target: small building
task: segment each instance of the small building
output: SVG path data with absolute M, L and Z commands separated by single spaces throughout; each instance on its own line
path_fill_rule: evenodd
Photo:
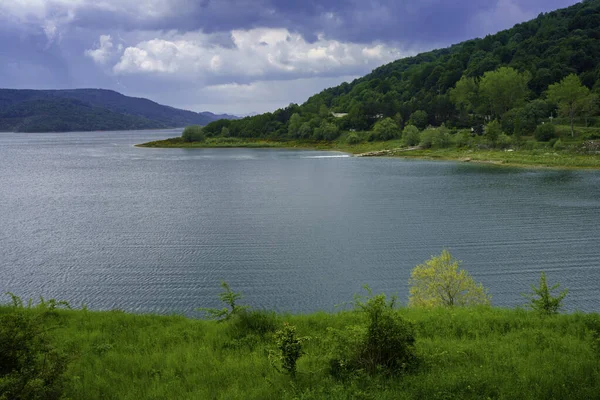
M 337 113 L 331 112 L 331 115 L 336 118 L 342 118 L 348 115 L 348 113 Z

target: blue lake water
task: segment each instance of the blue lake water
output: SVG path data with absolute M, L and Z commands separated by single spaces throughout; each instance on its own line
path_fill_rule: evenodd
M 145 131 L 135 132 L 17 134 L 0 132 L 0 292 L 11 291 L 23 297 L 52 297 L 94 309 L 121 309 L 140 312 L 193 314 L 195 307 L 216 306 L 220 280 L 225 280 L 254 307 L 294 312 L 334 310 L 334 306 L 351 300 L 364 284 L 407 301 L 410 270 L 445 247 L 492 293 L 494 305 L 512 307 L 524 304 L 521 294 L 546 271 L 550 283 L 559 282 L 570 291 L 564 302 L 568 310 L 600 311 L 600 171 L 527 170 L 458 163 L 379 158 L 352 158 L 341 153 L 266 149 L 136 149 L 132 144 L 179 135 L 180 131 Z

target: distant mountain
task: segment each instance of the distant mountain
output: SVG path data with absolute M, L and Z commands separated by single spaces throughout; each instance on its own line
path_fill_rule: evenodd
M 33 132 L 114 130 L 145 129 L 155 129 L 179 127 L 190 125 L 204 125 L 220 119 L 236 119 L 237 117 L 225 114 L 219 115 L 208 112 L 197 113 L 161 105 L 145 98 L 137 98 L 125 96 L 115 91 L 98 89 L 50 90 L 26 90 L 0 89 L 0 131 Z

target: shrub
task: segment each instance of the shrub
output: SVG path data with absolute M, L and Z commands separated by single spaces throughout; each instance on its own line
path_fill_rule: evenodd
M 523 295 L 530 301 L 527 306 L 543 315 L 548 315 L 557 314 L 562 307 L 562 301 L 569 291 L 566 289 L 562 291 L 555 297 L 552 296 L 550 292 L 558 288 L 561 285 L 556 284 L 549 288 L 547 284 L 545 272 L 541 272 L 539 288 L 537 288 L 533 285 L 531 285 L 533 293 Z
M 551 124 L 540 124 L 542 125 L 538 125 L 534 133 L 534 136 L 536 140 L 542 142 L 546 142 L 557 136 L 555 126 Z
M 499 138 L 502 133 L 502 127 L 500 123 L 496 120 L 489 122 L 485 127 L 484 131 L 485 133 L 484 134 L 486 138 L 492 146 L 495 146 Z
M 435 134 L 436 136 L 436 130 L 432 127 L 428 127 L 427 129 L 423 130 L 420 134 L 420 140 L 419 145 L 424 148 L 430 148 L 433 146 L 434 138 Z
M 449 252 L 444 249 L 440 256 L 433 256 L 423 264 L 417 265 L 413 270 L 409 281 L 410 287 L 409 306 L 420 307 L 489 305 L 490 297 L 481 284 L 476 283 L 466 271 L 459 268 L 459 261 L 453 258 Z
M 414 345 L 415 341 L 414 328 L 413 324 L 401 317 L 394 308 L 395 298 L 388 302 L 384 294 L 372 296 L 371 290 L 367 288 L 369 295 L 364 299 L 357 295 L 355 299 L 355 310 L 365 316 L 367 320 L 366 326 L 352 326 L 343 331 L 329 329 L 333 338 L 333 352 L 334 356 L 330 361 L 330 373 L 335 377 L 342 377 L 350 373 L 354 373 L 363 371 L 369 374 L 374 374 L 378 372 L 395 373 L 405 371 L 415 364 L 416 360 Z
M 393 139 L 399 136 L 401 132 L 398 126 L 395 121 L 391 118 L 386 118 L 375 123 L 373 130 L 372 136 L 374 140 L 380 140 L 384 141 Z
M 26 310 L 19 297 L 13 296 L 13 304 L 8 313 L 0 314 L 0 399 L 57 399 L 62 398 L 64 387 L 64 379 L 63 375 L 67 367 L 67 357 L 54 349 L 50 343 L 49 331 L 59 327 L 56 308 L 66 303 L 53 300 L 46 301 L 42 300 L 38 306 L 32 307 L 31 300 Z
M 511 137 L 503 133 L 499 135 L 495 146 L 501 149 L 505 149 L 511 147 L 512 143 L 512 141 Z
M 182 138 L 184 142 L 201 142 L 205 140 L 205 135 L 204 135 L 202 127 L 197 125 L 193 125 L 185 128 L 182 134 Z
M 472 136 L 470 131 L 466 130 L 460 130 L 455 136 L 455 146 L 458 148 L 470 147 Z
M 560 138 L 554 143 L 553 148 L 555 150 L 564 150 L 566 147 L 563 142 L 562 142 Z
M 198 310 L 206 313 L 209 318 L 219 320 L 228 320 L 233 316 L 249 308 L 246 306 L 240 306 L 237 301 L 242 298 L 242 294 L 238 292 L 233 292 L 227 282 L 222 281 L 220 286 L 224 289 L 219 294 L 219 298 L 225 305 L 225 307 L 220 309 L 212 308 L 198 308 Z
M 346 143 L 350 145 L 355 145 L 360 143 L 362 141 L 356 133 L 351 133 L 347 136 Z
M 402 140 L 404 145 L 409 146 L 416 146 L 419 144 L 420 140 L 419 130 L 413 125 L 407 125 L 404 129 L 402 135 Z
M 274 358 L 278 358 L 282 368 L 293 378 L 295 377 L 297 368 L 296 364 L 298 360 L 304 353 L 302 347 L 302 343 L 309 338 L 298 338 L 296 334 L 296 327 L 285 322 L 283 328 L 275 333 L 275 337 L 276 345 L 279 351 L 280 355 L 276 357 L 272 351 L 270 355 L 271 361 Z
M 436 129 L 432 139 L 432 146 L 438 148 L 448 148 L 451 144 L 451 137 L 447 128 L 443 125 Z

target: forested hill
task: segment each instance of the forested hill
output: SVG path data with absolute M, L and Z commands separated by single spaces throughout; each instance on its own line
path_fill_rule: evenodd
M 498 70 L 502 67 L 511 67 L 526 84 L 523 98 L 510 104 L 510 112 L 551 114 L 557 105 L 536 103 L 535 99 L 544 99 L 548 86 L 561 80 L 571 74 L 576 74 L 584 86 L 593 91 L 600 92 L 600 0 L 589 0 L 561 10 L 541 14 L 536 18 L 495 34 L 392 62 L 355 81 L 324 90 L 300 106 L 293 104 L 277 111 L 235 121 L 219 121 L 209 124 L 203 131 L 209 136 L 222 134 L 227 136 L 328 140 L 332 140 L 343 131 L 353 130 L 362 131 L 371 130 L 376 122 L 387 117 L 392 117 L 400 129 L 408 122 L 421 128 L 428 125 L 439 126 L 443 124 L 451 128 L 469 127 L 494 117 L 505 125 L 504 114 L 498 115 L 491 112 L 491 100 L 477 98 L 477 85 L 486 72 Z M 451 95 L 452 90 L 463 77 L 464 86 L 474 85 L 473 96 L 469 107 L 463 107 L 467 102 Z M 533 103 L 533 110 L 514 109 Z M 332 112 L 349 115 L 333 117 Z M 510 126 L 505 133 L 512 134 Z
M 224 118 L 236 118 L 229 115 L 216 115 L 209 112 L 197 113 L 161 105 L 147 99 L 128 97 L 114 91 L 97 89 L 53 90 L 24 90 L 0 89 L 0 131 L 40 132 L 45 131 L 82 131 L 144 129 L 180 127 L 188 125 L 205 125 L 213 121 Z

